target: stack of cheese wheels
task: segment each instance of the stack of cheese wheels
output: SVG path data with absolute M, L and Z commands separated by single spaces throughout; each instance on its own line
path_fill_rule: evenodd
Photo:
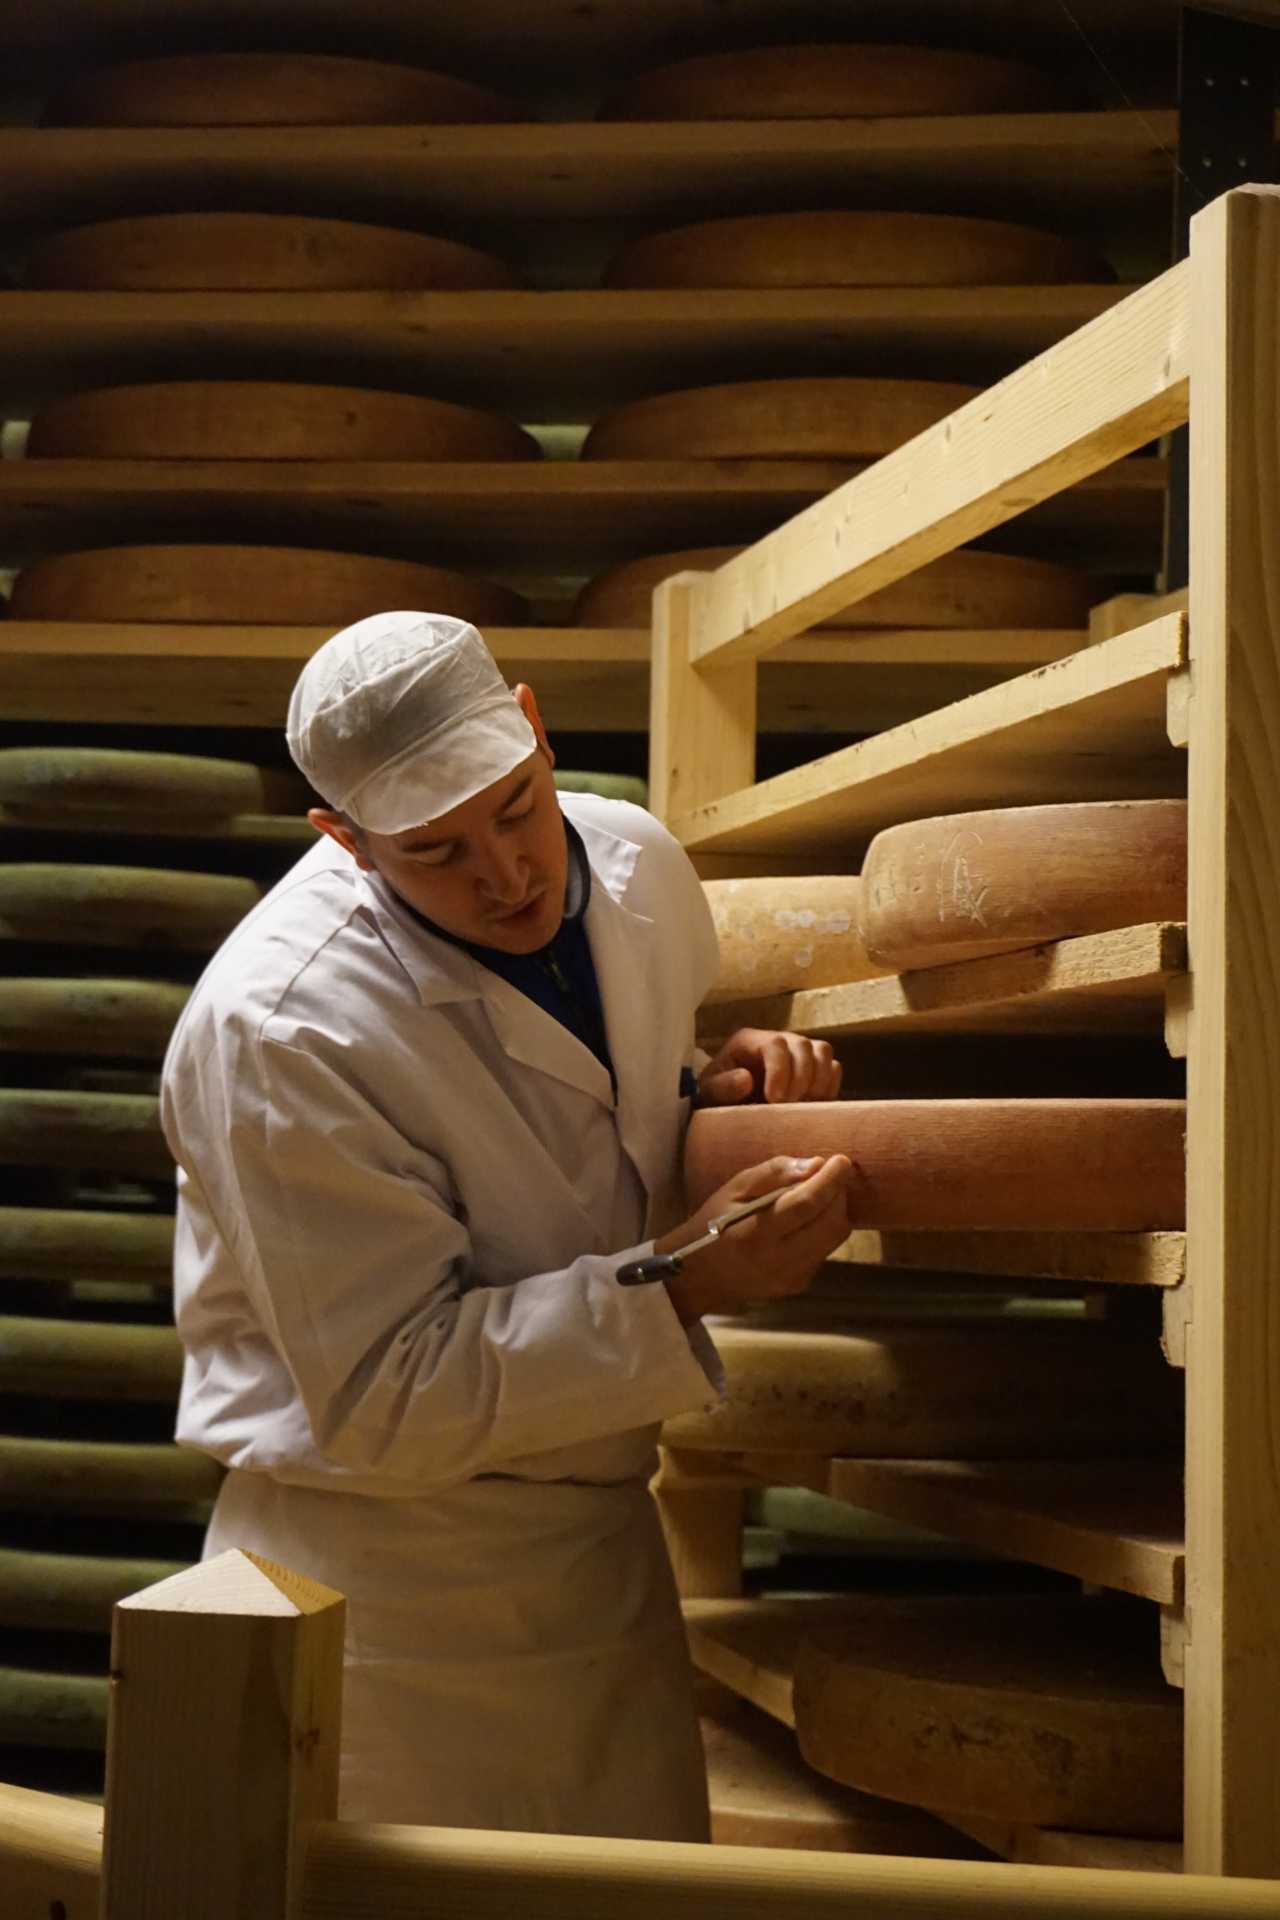
M 843 1619 L 816 1621 L 799 1645 L 794 1682 L 795 1725 L 802 1753 L 822 1773 L 863 1790 L 949 1812 L 1025 1826 L 1175 1838 L 1181 1828 L 1183 1715 L 1180 1692 L 1163 1682 L 1153 1626 L 1143 1609 L 1113 1596 L 964 1596 L 882 1600 L 851 1597 Z
M 59 555 L 37 562 L 19 574 L 13 586 L 12 609 L 15 617 L 30 619 L 343 626 L 384 607 L 423 607 L 483 625 L 527 625 L 528 611 L 522 598 L 507 588 L 435 567 L 369 555 L 273 546 L 175 544 L 94 549 Z
M 864 859 L 859 904 L 862 937 L 869 955 L 881 967 L 903 972 L 1125 926 L 1186 918 L 1187 810 L 1183 799 L 1065 804 L 983 811 L 912 822 L 884 830 L 872 842 Z
M 1088 574 L 1048 561 L 958 548 L 821 622 L 813 631 L 820 634 L 873 628 L 1034 629 L 1084 628 L 1099 590 Z M 714 571 L 742 551 L 733 547 L 712 547 L 659 554 L 619 564 L 588 582 L 575 599 L 574 624 L 598 628 L 639 628 L 651 625 L 653 592 L 662 581 L 678 573 Z
M 1167 1099 L 1073 1098 L 858 1100 L 714 1108 L 695 1113 L 686 1137 L 685 1179 L 690 1207 L 696 1208 L 734 1174 L 777 1155 L 847 1154 L 852 1163 L 849 1196 L 850 1215 L 859 1227 L 892 1229 L 1098 1231 L 1109 1232 L 1180 1229 L 1185 1221 L 1185 1102 Z
M 723 384 L 659 394 L 619 406 L 597 420 L 583 443 L 582 459 L 670 459 L 674 458 L 872 460 L 906 442 L 975 397 L 975 387 L 937 380 L 832 378 L 785 378 Z
M 521 461 L 540 458 L 539 443 L 511 421 L 490 412 L 412 394 L 341 386 L 252 380 L 187 380 L 112 387 L 74 394 L 43 407 L 32 421 L 26 451 L 29 458 L 139 459 Z
M 349 221 L 279 214 L 226 211 L 140 215 L 104 221 L 60 232 L 34 243 L 24 263 L 28 287 L 54 290 L 179 291 L 308 291 L 354 289 L 435 290 L 507 289 L 518 283 L 511 269 L 492 255 L 461 243 L 411 231 Z
M 860 936 L 858 904 L 861 881 L 850 874 L 794 877 L 734 879 L 704 882 L 704 891 L 714 919 L 720 949 L 720 969 L 707 1004 L 871 978 L 886 971 L 868 956 Z
M 677 1416 L 663 1426 L 664 1445 L 681 1450 L 803 1454 L 870 1459 L 1016 1459 L 1026 1456 L 1087 1458 L 1110 1451 L 1136 1455 L 1162 1454 L 1179 1445 L 1183 1412 L 1182 1388 L 1150 1337 L 1082 1323 L 1012 1324 L 925 1326 L 904 1321 L 857 1329 L 766 1328 L 719 1323 L 714 1335 L 725 1373 L 725 1396 L 706 1409 Z
M 700 222 L 644 237 L 625 245 L 607 266 L 603 283 L 610 288 L 760 288 L 883 287 L 1039 284 L 1093 282 L 1112 277 L 1093 250 L 1074 239 L 1023 225 L 982 218 L 913 212 L 825 210 L 753 215 Z
M 1042 111 L 1062 104 L 1062 90 L 1054 78 L 1023 63 L 990 55 L 893 44 L 817 44 L 774 46 L 693 57 L 634 76 L 602 105 L 599 118 L 634 121 L 886 117 Z
M 489 89 L 433 71 L 385 62 L 297 52 L 222 52 L 160 57 L 115 63 L 75 76 L 46 102 L 40 120 L 47 126 L 171 127 L 277 125 L 349 125 L 509 122 L 523 117 L 514 103 Z

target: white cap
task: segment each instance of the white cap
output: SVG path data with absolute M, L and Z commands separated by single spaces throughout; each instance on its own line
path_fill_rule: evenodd
M 292 758 L 318 793 L 363 829 L 390 835 L 436 819 L 503 777 L 535 751 L 538 741 L 475 626 L 448 616 L 412 611 L 375 614 L 338 632 L 311 657 L 292 690 L 285 735 Z

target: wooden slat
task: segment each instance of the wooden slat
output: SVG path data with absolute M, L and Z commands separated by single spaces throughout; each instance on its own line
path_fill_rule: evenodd
M 1070 1284 L 1180 1286 L 1186 1277 L 1186 1236 L 1183 1232 L 1111 1233 L 877 1231 L 857 1229 L 832 1257 L 837 1261 L 939 1274 L 975 1275 L 1056 1281 Z
M 1095 1869 L 1111 1872 L 1181 1873 L 1183 1851 L 1179 1842 L 1128 1838 L 1111 1835 L 1078 1833 L 1057 1829 L 1024 1827 L 973 1816 L 950 1814 L 947 1823 L 1012 1862 L 1030 1865 Z
M 361 550 L 371 541 L 404 543 L 408 552 L 482 570 L 518 566 L 578 572 L 641 553 L 754 540 L 867 468 L 865 462 L 800 460 L 541 461 L 498 464 L 440 461 L 297 461 L 101 460 L 48 458 L 0 462 L 0 549 L 13 561 L 72 548 L 134 542 L 143 523 L 151 540 L 237 539 Z M 1010 550 L 1047 543 L 1068 529 L 1081 554 L 1104 563 L 1155 564 L 1166 469 L 1163 459 L 1126 460 L 1047 501 L 1011 532 Z
M 328 629 L 6 621 L 0 624 L 0 716 L 18 720 L 282 726 L 291 689 L 303 663 L 328 636 Z M 913 629 L 832 638 L 805 636 L 783 646 L 760 670 L 760 700 L 764 732 L 861 733 L 891 726 L 975 689 L 1073 653 L 1082 641 L 1076 630 L 948 631 Z M 485 635 L 508 680 L 532 682 L 549 728 L 564 731 L 643 731 L 649 724 L 650 631 L 570 628 L 488 629 Z
M 0 292 L 0 330 L 6 341 L 0 402 L 25 406 L 46 395 L 99 384 L 106 364 L 115 382 L 218 375 L 351 382 L 353 340 L 360 341 L 361 379 L 370 384 L 433 392 L 531 418 L 568 418 L 660 389 L 793 372 L 798 360 L 814 375 L 893 356 L 900 367 L 914 360 L 958 379 L 991 379 L 1105 311 L 1125 295 L 1124 286 L 693 291 L 174 293 Z
M 335 201 L 371 216 L 398 208 L 424 226 L 441 205 L 454 217 L 505 223 L 513 219 L 677 218 L 683 208 L 757 204 L 783 181 L 821 204 L 850 191 L 894 191 L 896 205 L 924 192 L 927 206 L 1010 215 L 1015 207 L 1043 215 L 1047 194 L 1056 206 L 1155 207 L 1168 192 L 1178 128 L 1173 110 L 959 115 L 922 119 L 626 124 L 579 123 L 451 127 L 447 136 L 423 128 L 354 127 L 206 129 L 5 129 L 0 135 L 0 160 L 14 221 L 69 225 L 98 213 L 169 209 L 178 195 L 185 207 L 217 206 L 237 192 L 272 193 L 300 210 L 326 213 Z
M 709 576 L 695 602 L 690 655 L 701 662 L 750 659 L 1021 512 L 1030 504 L 1099 469 L 1187 419 L 1187 268 L 1179 265 L 940 422 Z M 1061 403 L 1046 409 L 1042 397 L 1050 383 Z
M 801 843 L 813 848 L 839 848 L 848 859 L 860 855 L 876 832 L 899 821 L 980 807 L 1074 800 L 1176 796 L 1185 777 L 1185 759 L 1170 747 L 1165 730 L 1165 687 L 1168 674 L 1184 664 L 1184 619 L 1175 613 L 887 733 L 714 801 L 669 823 L 689 851 L 766 853 Z
M 1273 530 L 1280 503 L 1274 454 L 1280 423 L 1274 328 L 1280 296 L 1280 191 L 1248 187 L 1222 197 L 1196 218 L 1192 228 L 1193 382 L 1190 606 L 1195 692 L 1190 711 L 1191 807 L 1189 905 L 1194 974 L 1188 1041 L 1188 1264 L 1195 1299 L 1187 1332 L 1188 1429 L 1187 1864 L 1190 1871 L 1280 1876 L 1280 1616 L 1274 1574 L 1280 1539 L 1280 1433 L 1272 1413 L 1280 1396 L 1280 1328 L 1273 1281 L 1280 1249 L 1273 1185 L 1280 1152 L 1280 982 L 1273 955 L 1273 904 L 1280 890 L 1276 729 L 1280 646 L 1274 615 L 1280 572 Z
M 728 1003 L 707 1009 L 701 1019 L 720 1033 L 748 1025 L 831 1037 L 869 1032 L 1037 1033 L 1160 1032 L 1163 1023 L 1165 985 L 1186 966 L 1186 927 L 1168 923 L 1153 923 L 919 972 Z
M 833 1498 L 1017 1559 L 1055 1568 L 1090 1582 L 1171 1605 L 1180 1603 L 1183 1571 L 1182 1494 L 1176 1462 L 1062 1463 L 1058 1462 L 868 1461 L 832 1460 L 826 1490 Z
M 65 1920 L 98 1920 L 102 1841 L 100 1808 L 68 1798 L 4 1784 L 0 1789 L 0 1877 L 16 1915 Z

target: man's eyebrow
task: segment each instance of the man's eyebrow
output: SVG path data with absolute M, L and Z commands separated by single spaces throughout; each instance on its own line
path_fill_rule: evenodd
M 418 838 L 398 843 L 396 851 L 403 854 L 438 850 L 452 844 L 457 836 L 447 836 L 443 838 Z M 526 794 L 532 782 L 532 774 L 526 774 L 506 797 L 498 811 L 499 817 Z

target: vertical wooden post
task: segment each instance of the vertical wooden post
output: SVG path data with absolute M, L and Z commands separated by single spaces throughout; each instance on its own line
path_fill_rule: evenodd
M 691 664 L 689 642 L 695 616 L 698 590 L 709 575 L 686 573 L 663 582 L 655 592 L 651 669 L 649 805 L 668 825 L 702 805 L 753 784 L 755 772 L 757 662 L 700 669 Z
M 691 1477 L 684 1462 L 677 1466 L 666 1449 L 662 1449 L 660 1471 L 651 1483 L 681 1599 L 736 1598 L 742 1594 L 743 1530 L 746 1484 L 725 1476 Z
M 1193 1292 L 1187 1346 L 1186 1868 L 1188 1872 L 1280 1876 L 1280 1229 L 1280 972 L 1275 959 L 1280 910 L 1280 483 L 1280 192 L 1250 186 L 1222 196 L 1192 222 L 1189 946 L 1193 991 L 1189 1021 L 1188 1273 Z
M 114 1613 L 101 1920 L 288 1920 L 301 1870 L 299 1831 L 305 1821 L 336 1818 L 345 1600 L 331 1590 L 243 1552 L 232 1550 L 118 1603 Z

